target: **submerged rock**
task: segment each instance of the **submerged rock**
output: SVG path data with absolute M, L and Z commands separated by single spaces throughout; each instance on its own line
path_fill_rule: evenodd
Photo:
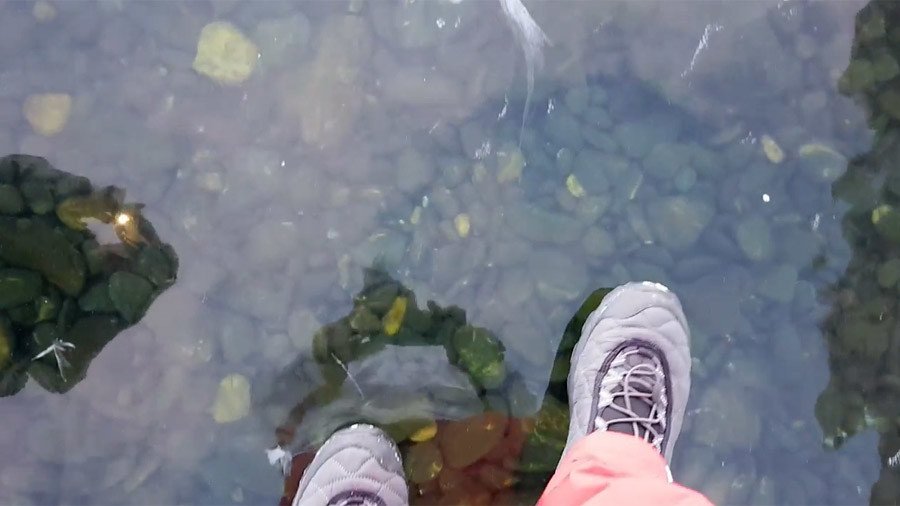
M 874 209 L 871 214 L 871 220 L 877 232 L 886 239 L 896 244 L 900 244 L 900 211 L 888 204 L 884 204 Z
M 662 143 L 653 147 L 643 161 L 643 166 L 646 173 L 656 178 L 663 180 L 671 180 L 682 169 L 688 166 L 691 159 L 691 149 L 687 146 L 681 144 L 669 143 Z
M 896 286 L 900 280 L 900 259 L 894 258 L 880 265 L 877 270 L 877 278 L 879 285 L 885 288 L 890 288 Z
M 28 369 L 28 375 L 49 391 L 60 393 L 64 393 L 70 390 L 84 378 L 91 362 L 113 338 L 127 326 L 119 317 L 107 315 L 84 316 L 77 320 L 61 337 L 63 341 L 71 343 L 75 346 L 65 352 L 66 365 L 63 369 L 63 375 L 59 372 L 58 365 L 50 354 L 35 362 Z M 64 308 L 60 313 L 66 313 Z
M 567 407 L 550 395 L 546 395 L 540 410 L 534 417 L 533 428 L 527 436 L 519 465 L 519 469 L 524 472 L 551 472 L 556 468 L 568 437 L 569 421 L 569 413 Z
M 776 302 L 785 303 L 790 302 L 793 298 L 798 276 L 798 272 L 796 267 L 789 265 L 780 265 L 767 272 L 759 279 L 758 290 L 761 295 Z
M 54 209 L 54 199 L 51 190 L 52 183 L 47 181 L 32 179 L 23 182 L 20 186 L 21 193 L 28 207 L 35 214 L 41 215 L 46 214 Z
M 0 309 L 7 309 L 27 303 L 37 298 L 41 292 L 42 282 L 40 275 L 30 271 L 18 269 L 0 269 Z
M 613 133 L 616 139 L 622 147 L 625 154 L 635 159 L 641 159 L 648 155 L 654 146 L 674 140 L 677 136 L 679 125 L 677 120 L 672 116 L 657 115 L 645 118 L 643 120 L 626 122 L 621 123 L 616 126 Z
M 45 223 L 32 220 L 18 220 L 0 217 L 0 258 L 12 265 L 31 269 L 40 273 L 69 295 L 77 295 L 81 290 L 85 281 L 85 265 L 82 257 L 65 236 Z
M 313 60 L 303 71 L 299 79 L 299 93 L 295 90 L 290 90 L 288 107 L 299 114 L 302 139 L 308 144 L 320 148 L 336 147 L 352 130 L 363 105 L 364 94 L 360 82 L 360 69 L 371 51 L 371 36 L 368 25 L 361 16 L 334 16 L 321 28 L 319 41 L 316 45 L 318 50 Z
M 151 281 L 157 287 L 167 287 L 174 283 L 176 277 L 178 264 L 177 257 L 171 247 L 167 245 L 148 245 L 141 249 L 137 256 L 135 266 L 135 273 L 144 277 Z
M 109 295 L 109 290 L 108 283 L 104 282 L 94 284 L 90 287 L 79 297 L 78 302 L 79 307 L 84 311 L 88 312 L 107 313 L 114 313 L 116 309 Z
M 550 301 L 567 300 L 575 300 L 581 296 L 589 279 L 587 272 L 583 263 L 577 261 L 564 252 L 553 250 L 541 250 L 534 253 L 529 259 L 528 265 L 530 273 L 534 277 L 536 290 L 542 297 Z
M 443 468 L 443 459 L 439 448 L 433 441 L 427 441 L 410 446 L 407 450 L 403 460 L 404 468 L 406 475 L 413 483 L 420 484 L 425 483 L 436 478 Z
M 382 321 L 373 312 L 366 307 L 358 304 L 354 309 L 350 316 L 349 324 L 352 329 L 360 333 L 364 334 L 381 331 L 382 326 Z
M 538 242 L 546 242 L 560 244 L 565 244 L 576 241 L 581 235 L 584 226 L 573 217 L 549 211 L 524 203 L 518 203 L 510 206 L 505 213 L 507 224 L 518 234 L 524 238 Z
M 14 340 L 15 336 L 8 322 L 5 318 L 0 317 L 0 371 L 4 371 L 12 361 L 12 354 L 16 344 Z M 0 389 L 0 398 L 4 395 Z
M 109 296 L 115 308 L 127 322 L 132 323 L 136 322 L 142 318 L 152 300 L 154 290 L 152 284 L 143 277 L 124 271 L 112 273 L 109 280 Z
M 723 385 L 714 385 L 701 394 L 698 403 L 698 408 L 693 420 L 692 434 L 696 442 L 716 448 L 720 451 L 739 450 L 745 451 L 756 447 L 762 434 L 762 421 L 759 413 L 748 400 L 743 389 L 727 384 Z
M 768 225 L 762 217 L 757 216 L 753 216 L 744 219 L 738 223 L 735 233 L 738 245 L 747 258 L 753 261 L 760 261 L 768 259 L 772 253 L 772 243 L 770 230 Z
M 677 252 L 685 250 L 692 246 L 712 219 L 714 212 L 713 207 L 706 202 L 685 196 L 674 196 L 656 200 L 648 204 L 646 215 L 658 241 L 663 245 Z
M 257 47 L 236 27 L 230 23 L 223 21 L 218 21 L 207 24 L 202 30 L 197 45 L 196 55 L 193 64 L 193 70 L 221 84 L 230 85 L 240 84 L 250 77 L 256 65 L 259 53 Z
M 232 374 L 222 379 L 219 386 L 215 401 L 212 408 L 212 414 L 215 421 L 220 424 L 231 423 L 240 420 L 249 414 L 251 402 L 250 384 L 246 377 L 239 374 Z
M 502 384 L 506 376 L 506 367 L 503 354 L 504 348 L 497 338 L 485 329 L 466 325 L 457 330 L 453 337 L 453 347 L 458 355 L 460 363 L 476 383 L 485 388 L 497 388 Z
M 23 106 L 23 114 L 34 131 L 43 136 L 52 136 L 61 132 L 67 123 L 72 107 L 72 99 L 70 95 L 63 93 L 42 93 L 28 96 Z
M 444 458 L 444 463 L 452 469 L 462 469 L 476 462 L 491 451 L 502 440 L 507 427 L 507 418 L 500 413 L 492 412 L 486 412 L 462 420 L 448 422 L 439 428 L 437 440 Z
M 847 169 L 848 159 L 836 150 L 830 147 L 820 143 L 811 143 L 803 145 L 799 148 L 798 153 L 801 166 L 811 175 L 817 179 L 825 182 L 832 183 L 845 173 Z
M 266 69 L 275 67 L 281 64 L 286 60 L 292 61 L 301 56 L 306 52 L 311 30 L 311 24 L 307 17 L 300 12 L 296 12 L 293 16 L 268 19 L 260 22 L 257 26 L 254 33 L 254 39 L 258 44 L 260 56 L 260 65 Z
M 900 93 L 895 89 L 890 89 L 881 93 L 878 99 L 878 105 L 889 115 L 896 120 L 900 120 Z
M 23 155 L 10 155 L 0 159 L 0 196 L 5 206 L 2 211 L 18 216 L 0 216 L 0 320 L 8 349 L 3 352 L 4 369 L 0 375 L 0 389 L 5 396 L 19 391 L 29 376 L 50 392 L 65 393 L 83 379 L 92 360 L 122 330 L 138 320 L 155 297 L 175 280 L 178 259 L 171 247 L 161 242 L 150 224 L 141 215 L 141 204 L 124 204 L 124 190 L 110 187 L 95 192 L 89 180 L 54 169 L 44 158 Z M 99 227 L 109 227 L 109 237 L 121 241 L 99 245 L 95 231 L 86 227 L 86 219 L 97 220 Z M 151 282 L 133 272 L 145 273 L 152 278 Z
M 14 186 L 3 184 L 0 187 L 0 214 L 15 215 L 24 211 L 25 203 L 21 194 Z
M 437 170 L 435 163 L 430 157 L 419 151 L 412 148 L 406 148 L 400 152 L 396 159 L 397 171 L 397 187 L 402 191 L 406 193 L 414 193 L 419 191 L 435 178 Z

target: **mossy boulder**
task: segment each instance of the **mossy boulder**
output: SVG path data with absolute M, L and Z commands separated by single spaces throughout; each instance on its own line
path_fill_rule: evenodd
M 495 388 L 500 386 L 506 377 L 506 368 L 504 360 L 504 349 L 502 343 L 488 331 L 482 328 L 467 325 L 458 329 L 453 336 L 453 346 L 458 356 L 460 365 L 466 370 L 477 384 L 485 388 Z
M 174 250 L 160 240 L 141 212 L 142 204 L 125 204 L 125 190 L 114 187 L 95 189 L 87 179 L 55 169 L 46 159 L 25 155 L 10 155 L 0 159 L 0 395 L 12 395 L 21 389 L 29 376 L 51 392 L 66 392 L 83 379 L 90 363 L 108 342 L 130 325 L 140 320 L 154 299 L 175 281 L 178 263 Z M 111 237 L 117 237 L 121 242 L 100 245 L 92 230 L 87 227 L 87 219 L 112 228 Z

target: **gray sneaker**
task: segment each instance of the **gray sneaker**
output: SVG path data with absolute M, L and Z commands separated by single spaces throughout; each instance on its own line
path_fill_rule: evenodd
M 396 445 L 386 433 L 376 427 L 365 424 L 356 424 L 336 432 L 323 444 L 304 473 L 292 506 L 391 506 L 408 505 L 408 491 L 401 459 Z
M 608 294 L 586 320 L 581 337 L 572 354 L 568 391 L 571 409 L 571 418 L 566 452 L 581 438 L 597 430 L 608 430 L 632 434 L 650 443 L 669 461 L 680 431 L 690 388 L 690 374 L 689 329 L 678 298 L 664 286 L 656 283 L 626 283 Z

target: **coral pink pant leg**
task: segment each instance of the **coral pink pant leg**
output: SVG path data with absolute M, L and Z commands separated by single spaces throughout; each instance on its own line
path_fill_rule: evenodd
M 645 505 L 711 506 L 710 502 L 700 493 L 669 481 L 664 459 L 652 446 L 636 437 L 619 433 L 598 431 L 589 435 L 574 445 L 563 458 L 555 473 L 538 502 L 538 506 L 617 505 Z

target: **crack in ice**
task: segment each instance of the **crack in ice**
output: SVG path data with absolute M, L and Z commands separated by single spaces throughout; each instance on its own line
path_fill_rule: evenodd
M 701 52 L 708 47 L 710 34 L 713 33 L 718 32 L 724 29 L 724 25 L 714 24 L 707 24 L 701 37 L 697 47 L 694 52 L 688 67 L 681 74 L 682 78 L 686 77 L 693 69 Z

